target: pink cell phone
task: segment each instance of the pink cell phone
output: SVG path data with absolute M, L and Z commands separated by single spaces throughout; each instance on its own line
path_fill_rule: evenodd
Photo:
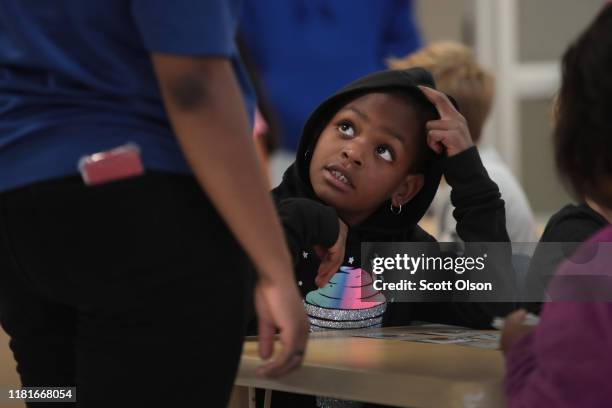
M 144 174 L 144 167 L 141 160 L 139 147 L 134 144 L 131 143 L 106 151 L 82 157 L 79 161 L 78 166 L 79 170 L 86 185 L 97 185 L 137 176 Z

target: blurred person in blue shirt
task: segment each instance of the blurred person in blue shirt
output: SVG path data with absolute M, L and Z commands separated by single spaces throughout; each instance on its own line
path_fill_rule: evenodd
M 302 125 L 320 101 L 348 82 L 372 72 L 385 68 L 385 58 L 404 55 L 420 47 L 421 39 L 414 17 L 412 0 L 245 0 L 239 29 L 251 53 L 267 95 L 278 116 L 283 149 L 296 151 Z

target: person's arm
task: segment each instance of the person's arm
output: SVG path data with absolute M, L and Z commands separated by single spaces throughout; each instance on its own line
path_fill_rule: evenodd
M 541 407 L 601 407 L 608 406 L 612 398 L 612 392 L 609 383 L 612 372 L 612 366 L 609 362 L 612 351 L 612 330 L 610 329 L 612 320 L 612 308 L 608 302 L 552 302 L 547 305 L 538 326 L 530 333 L 504 345 L 506 354 L 506 374 L 505 385 L 508 407 L 514 408 Z M 508 334 L 504 327 L 504 337 Z M 516 326 L 507 328 L 516 330 Z
M 457 222 L 456 229 L 458 236 L 465 242 L 475 241 L 480 242 L 509 242 L 509 237 L 506 228 L 504 203 L 496 183 L 492 181 L 482 163 L 476 147 L 472 147 L 456 155 L 447 159 L 445 165 L 445 177 L 451 188 L 451 200 L 454 207 L 453 215 Z
M 436 108 L 440 116 L 439 120 L 432 120 L 427 123 L 427 145 L 438 154 L 446 154 L 444 176 L 451 189 L 451 200 L 455 209 L 453 214 L 457 221 L 457 232 L 462 241 L 497 242 L 510 242 L 505 225 L 505 215 L 504 204 L 497 186 L 489 177 L 480 159 L 478 152 L 471 139 L 466 120 L 453 105 L 445 94 L 436 90 L 423 86 L 419 86 L 422 92 Z
M 490 294 L 491 300 L 501 297 L 505 300 L 518 297 L 516 278 L 511 259 L 512 255 L 509 237 L 506 229 L 505 206 L 496 183 L 492 181 L 482 163 L 475 146 L 446 160 L 445 176 L 452 189 L 451 200 L 455 208 L 453 215 L 457 221 L 456 231 L 465 244 L 465 255 L 482 256 L 485 251 L 490 259 L 485 270 L 488 282 L 492 283 L 495 289 Z M 493 318 L 506 315 L 517 307 L 517 302 L 472 302 L 466 303 L 454 303 L 459 320 L 477 328 L 488 328 Z M 469 279 L 470 274 L 479 273 L 472 271 L 462 277 Z M 479 243 L 500 243 L 492 245 L 483 245 Z
M 491 301 L 484 301 L 484 295 L 477 301 L 468 301 L 469 292 L 463 293 L 453 292 L 453 302 L 422 311 L 429 319 L 478 328 L 489 328 L 493 317 L 504 316 L 516 308 L 516 302 L 493 302 L 499 296 L 509 298 L 515 294 L 515 281 L 511 263 L 511 249 L 505 225 L 505 215 L 504 204 L 496 184 L 489 177 L 472 142 L 466 120 L 455 108 L 445 94 L 426 87 L 419 87 L 425 95 L 437 108 L 440 118 L 427 123 L 428 134 L 427 139 L 428 145 L 439 154 L 446 153 L 445 166 L 445 178 L 452 189 L 451 200 L 455 208 L 454 215 L 457 221 L 457 233 L 465 243 L 464 256 L 480 257 L 485 249 L 496 262 L 487 262 L 486 273 L 495 290 L 489 293 Z M 509 245 L 485 246 L 477 244 L 488 242 L 507 242 Z M 461 279 L 468 279 L 472 271 L 466 272 Z
M 335 209 L 310 199 L 302 198 L 290 198 L 281 200 L 277 205 L 277 208 L 293 260 L 294 266 L 301 260 L 301 251 L 305 248 L 311 248 L 317 245 L 321 245 L 325 247 L 331 247 L 336 242 L 339 232 L 339 220 Z
M 345 223 L 340 220 L 335 209 L 313 200 L 302 198 L 289 198 L 280 201 L 277 206 L 283 228 L 293 258 L 294 266 L 301 260 L 302 250 L 306 248 L 314 248 L 321 261 L 315 281 L 318 287 L 323 287 L 339 269 L 344 258 L 344 252 L 348 228 Z
M 181 148 L 196 178 L 255 265 L 260 277 L 256 295 L 260 320 L 261 352 L 263 359 L 271 356 L 275 326 L 279 327 L 283 350 L 275 362 L 267 364 L 261 374 L 274 375 L 284 373 L 300 365 L 305 346 L 308 327 L 300 297 L 291 272 L 291 263 L 278 218 L 267 190 L 265 178 L 258 165 L 243 100 L 229 59 L 180 56 L 152 53 L 152 60 L 169 118 Z

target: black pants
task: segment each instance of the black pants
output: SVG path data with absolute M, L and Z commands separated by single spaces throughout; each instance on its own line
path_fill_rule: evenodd
M 23 386 L 76 386 L 78 406 L 91 407 L 158 406 L 225 407 L 237 368 L 252 290 L 252 273 L 244 253 L 193 178 L 159 173 L 149 173 L 145 176 L 88 188 L 76 177 L 38 184 L 0 194 L 0 322 L 9 336 Z M 59 403 L 48 403 L 52 407 L 60 407 Z

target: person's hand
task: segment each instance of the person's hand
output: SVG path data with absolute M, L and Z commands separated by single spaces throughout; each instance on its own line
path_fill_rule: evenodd
M 453 156 L 473 146 L 473 142 L 469 130 L 466 119 L 458 112 L 445 94 L 431 88 L 423 86 L 419 86 L 419 88 L 427 98 L 436 108 L 440 116 L 440 119 L 427 122 L 426 127 L 428 131 L 427 138 L 427 143 L 430 148 L 439 154 L 443 153 L 445 149 L 448 157 Z
M 314 249 L 321 261 L 315 280 L 315 284 L 320 288 L 326 285 L 334 274 L 338 271 L 344 259 L 345 252 L 346 240 L 348 233 L 348 226 L 340 219 L 338 219 L 339 225 L 339 234 L 336 242 L 331 248 L 325 248 L 320 245 L 315 246 Z
M 283 348 L 273 360 L 265 363 L 256 370 L 257 375 L 268 377 L 276 377 L 284 375 L 296 369 L 301 365 L 305 352 L 309 329 L 309 325 L 298 289 L 292 279 L 288 279 L 282 282 L 271 282 L 260 279 L 255 289 L 255 305 L 258 318 L 259 350 L 260 357 L 266 361 L 273 355 L 276 330 L 279 329 L 279 338 Z
M 512 345 L 521 338 L 532 331 L 535 327 L 523 324 L 527 314 L 526 310 L 520 309 L 508 315 L 505 319 L 500 341 L 500 347 L 503 353 L 506 354 Z

